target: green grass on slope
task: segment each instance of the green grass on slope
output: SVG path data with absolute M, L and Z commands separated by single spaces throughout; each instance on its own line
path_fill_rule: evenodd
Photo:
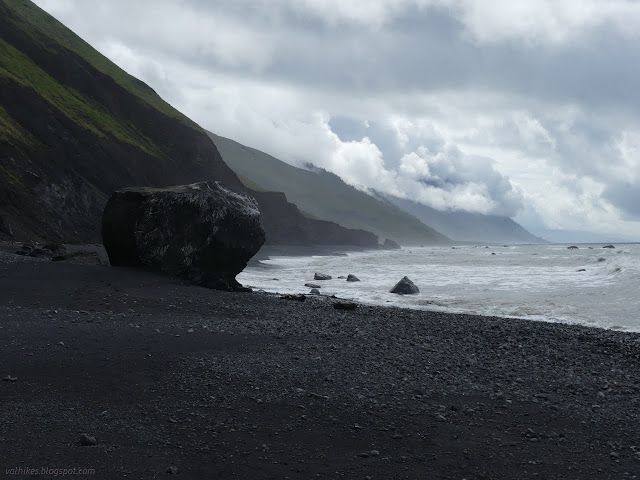
M 0 143 L 7 143 L 16 146 L 16 142 L 28 146 L 38 144 L 37 140 L 15 120 L 0 105 Z
M 80 56 L 99 71 L 112 77 L 116 82 L 149 105 L 166 115 L 179 120 L 197 130 L 202 130 L 197 124 L 168 104 L 152 89 L 141 81 L 130 75 L 101 54 L 61 23 L 28 0 L 0 0 L 10 8 L 24 20 L 19 27 L 37 40 L 37 32 L 47 36 L 62 46 L 72 51 Z
M 72 88 L 61 85 L 38 66 L 28 57 L 0 38 L 0 77 L 5 77 L 22 85 L 33 88 L 38 94 L 71 120 L 97 135 L 104 138 L 107 133 L 112 135 L 119 140 L 131 144 L 152 155 L 161 155 L 160 151 L 151 140 L 145 137 L 131 125 L 124 125 L 116 120 L 91 101 Z M 10 135 L 15 138 L 16 131 Z

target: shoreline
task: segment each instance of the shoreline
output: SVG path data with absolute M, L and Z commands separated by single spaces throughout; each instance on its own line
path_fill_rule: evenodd
M 381 250 L 376 248 L 369 248 L 352 245 L 264 245 L 249 261 L 248 266 L 255 266 L 262 260 L 267 260 L 273 257 L 288 257 L 311 256 L 320 256 L 345 255 L 350 252 L 374 251 Z
M 601 329 L 640 333 L 636 314 L 640 305 L 631 288 L 637 279 L 637 250 L 630 250 L 621 245 L 619 249 L 605 251 L 627 255 L 605 255 L 608 262 L 601 256 L 606 252 L 586 251 L 564 255 L 563 244 L 545 250 L 533 250 L 531 259 L 543 258 L 539 268 L 550 275 L 540 275 L 537 265 L 527 259 L 527 249 L 510 249 L 511 257 L 495 257 L 507 259 L 496 264 L 505 272 L 504 278 L 492 271 L 494 258 L 478 260 L 479 267 L 467 261 L 482 257 L 484 250 L 458 250 L 449 256 L 445 247 L 431 247 L 421 250 L 436 260 L 423 261 L 419 259 L 425 256 L 418 249 L 404 248 L 397 258 L 395 251 L 365 252 L 343 260 L 338 256 L 300 259 L 272 256 L 270 261 L 250 265 L 237 279 L 253 289 L 283 294 L 310 294 L 309 284 L 318 284 L 322 294 L 332 294 L 366 305 L 395 305 L 413 310 L 421 310 L 568 324 L 578 324 Z M 402 275 L 407 275 L 423 290 L 420 294 L 407 296 L 389 295 L 388 291 Z M 364 283 L 342 285 L 339 279 L 348 273 L 357 275 Z M 333 275 L 333 281 L 316 282 L 312 278 L 315 271 Z M 456 255 L 461 255 L 465 265 L 471 265 L 469 275 L 459 272 Z M 522 292 L 516 287 L 503 296 L 500 291 L 520 280 L 524 285 Z M 438 278 L 432 280 L 431 264 L 435 261 Z M 592 304 L 595 295 L 602 295 L 600 304 Z M 552 265 L 554 256 L 560 257 L 560 263 Z M 446 269 L 445 265 L 453 264 L 452 272 Z M 414 257 L 416 262 L 416 269 L 411 262 Z M 388 270 L 379 266 L 391 265 Z M 560 290 L 555 289 L 552 285 L 560 285 Z M 438 260 L 444 254 L 446 261 Z M 530 279 L 526 276 L 533 271 Z
M 95 469 L 100 478 L 164 478 L 171 466 L 186 478 L 379 478 L 504 479 L 631 479 L 640 468 L 638 423 L 640 418 L 639 334 L 563 324 L 400 309 L 396 307 L 359 305 L 354 311 L 334 310 L 331 298 L 308 297 L 305 301 L 286 300 L 275 294 L 216 292 L 144 271 L 16 258 L 0 254 L 0 376 L 17 380 L 0 382 L 5 407 L 0 413 L 0 447 L 4 454 L 2 467 L 70 465 Z M 80 446 L 79 433 L 97 437 L 97 446 Z

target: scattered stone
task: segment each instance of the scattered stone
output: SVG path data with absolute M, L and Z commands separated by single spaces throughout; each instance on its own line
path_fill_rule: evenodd
M 346 281 L 349 282 L 357 282 L 361 280 L 356 276 L 352 274 L 349 274 L 347 277 Z
M 567 249 L 578 249 L 578 247 L 574 245 L 567 247 Z
M 315 295 L 320 295 L 320 291 L 316 288 L 314 288 L 310 290 L 310 294 Z
M 357 308 L 357 304 L 352 302 L 337 302 L 333 304 L 333 307 L 338 310 L 346 310 L 351 311 L 356 309 Z
M 380 452 L 377 450 L 372 450 L 368 453 L 373 457 L 375 457 L 380 455 Z
M 315 272 L 317 273 L 314 274 L 314 280 L 321 280 L 319 281 L 331 280 L 333 276 L 329 275 Z
M 66 253 L 57 255 L 52 257 L 51 260 L 55 262 L 69 262 L 77 264 L 109 266 L 109 262 L 102 259 L 100 255 L 97 251 L 92 252 L 86 251 L 76 251 L 78 252 Z
M 584 272 L 587 270 L 583 268 L 580 269 L 578 269 L 577 272 Z
M 601 248 L 613 249 L 617 248 L 613 245 L 606 245 Z
M 302 294 L 285 294 L 280 296 L 281 299 L 294 300 L 303 302 L 306 300 L 306 296 Z
M 179 471 L 178 467 L 174 466 L 171 466 L 167 468 L 166 473 L 171 474 L 178 474 L 179 472 Z
M 415 294 L 419 293 L 418 287 L 405 275 L 390 291 L 390 293 L 403 294 Z
M 319 289 L 322 288 L 321 285 L 310 283 L 305 283 L 305 285 L 306 287 Z
M 12 375 L 7 375 L 7 376 L 3 378 L 3 381 L 15 382 L 19 378 L 15 377 L 10 376 Z
M 81 433 L 79 438 L 80 444 L 83 446 L 93 446 L 97 445 L 97 441 L 96 438 L 85 433 Z
M 22 244 L 22 246 L 19 250 L 15 252 L 17 255 L 33 257 L 34 258 L 50 258 L 55 256 L 59 254 L 64 251 L 64 247 L 59 244 L 49 244 L 42 246 L 35 244 Z

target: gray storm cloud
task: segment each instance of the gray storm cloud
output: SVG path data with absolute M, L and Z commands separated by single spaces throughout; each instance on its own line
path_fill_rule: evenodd
M 146 81 L 168 101 L 208 129 L 267 152 L 293 164 L 315 163 L 342 176 L 349 183 L 414 198 L 440 209 L 461 209 L 508 215 L 524 212 L 544 227 L 617 231 L 640 237 L 638 218 L 640 99 L 636 92 L 640 77 L 640 3 L 625 1 L 522 0 L 517 2 L 480 2 L 473 0 L 221 0 L 217 1 L 125 0 L 35 0 L 42 6 L 127 70 Z
M 512 186 L 509 180 L 495 169 L 491 160 L 485 157 L 466 155 L 453 145 L 446 145 L 440 152 L 432 153 L 424 147 L 420 147 L 417 152 L 410 153 L 401 158 L 399 171 L 403 178 L 406 189 L 413 180 L 419 186 L 410 189 L 414 199 L 440 210 L 462 210 L 487 214 L 514 216 L 523 206 L 521 193 Z

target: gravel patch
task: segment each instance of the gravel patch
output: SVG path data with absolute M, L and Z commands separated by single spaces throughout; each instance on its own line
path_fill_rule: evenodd
M 173 474 L 189 478 L 225 478 L 535 479 L 634 479 L 640 470 L 640 371 L 640 335 L 569 325 L 360 305 L 349 311 L 333 307 L 341 299 L 309 294 L 304 302 L 269 294 L 216 292 L 138 270 L 8 258 L 0 251 L 0 378 L 17 378 L 0 382 L 0 447 L 4 467 L 67 465 L 95 469 L 99 478 L 163 478 Z

